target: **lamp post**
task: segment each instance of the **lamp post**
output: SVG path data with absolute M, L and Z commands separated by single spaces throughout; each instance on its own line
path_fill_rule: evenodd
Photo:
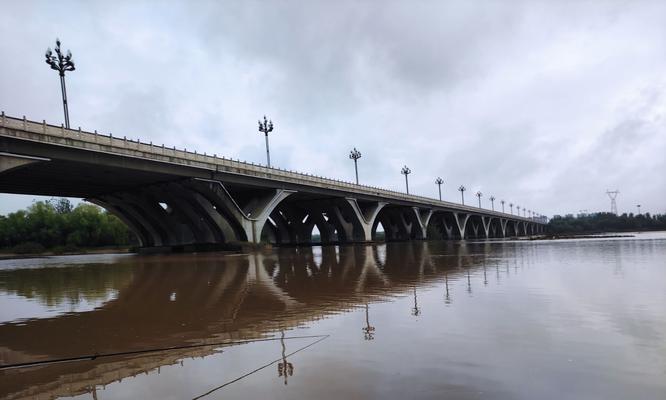
M 411 172 L 411 171 L 406 165 L 402 168 L 401 173 L 401 174 L 405 175 L 406 190 L 407 194 L 409 194 L 408 177 L 408 176 Z
M 357 186 L 359 184 L 358 173 L 357 164 L 357 160 L 361 158 L 361 152 L 359 151 L 354 147 L 354 148 L 350 153 L 349 158 L 353 160 L 354 161 L 355 171 L 356 182 Z
M 517 213 L 517 214 L 520 218 L 520 206 L 516 205 Z
M 504 209 L 505 202 L 506 201 L 502 200 L 500 202 L 502 206 L 502 213 L 505 213 L 505 207 Z
M 56 44 L 55 51 L 57 56 L 53 55 L 52 51 L 49 47 L 45 53 L 46 63 L 50 65 L 51 69 L 58 71 L 60 78 L 65 122 L 65 126 L 68 130 L 70 128 L 65 80 L 65 71 L 75 71 L 75 66 L 73 61 L 71 52 L 68 50 L 64 56 L 60 48 L 61 43 L 59 39 L 56 39 Z
M 511 203 L 510 202 L 509 207 L 510 205 L 511 215 L 513 215 L 513 203 Z
M 438 186 L 439 194 L 439 199 L 441 202 L 442 198 L 441 191 L 441 186 L 444 182 L 442 178 L 440 177 L 438 177 L 435 181 L 435 182 Z
M 257 129 L 261 132 L 265 134 L 266 149 L 267 159 L 267 165 L 270 169 L 271 165 L 270 160 L 268 133 L 273 132 L 274 126 L 271 120 L 267 120 L 267 118 L 264 114 L 263 123 L 260 119 L 258 122 L 259 128 Z
M 463 206 L 464 204 L 464 191 L 466 191 L 466 189 L 462 184 L 458 189 L 461 193 L 461 202 Z
M 481 209 L 481 198 L 483 194 L 479 191 L 477 191 L 476 195 L 478 198 L 479 209 L 480 207 Z
M 489 199 L 490 199 L 491 203 L 491 208 L 493 212 L 494 210 L 494 203 L 495 197 L 491 195 Z
M 641 206 L 642 205 L 638 204 L 637 203 L 638 215 L 641 215 L 641 211 L 640 210 Z

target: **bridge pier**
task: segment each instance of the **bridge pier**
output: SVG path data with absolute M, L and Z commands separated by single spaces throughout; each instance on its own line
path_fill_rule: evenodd
M 453 211 L 453 215 L 455 219 L 458 229 L 460 233 L 460 237 L 462 240 L 466 239 L 466 226 L 471 215 L 469 214 L 463 214 L 460 217 L 460 213 L 454 212 Z

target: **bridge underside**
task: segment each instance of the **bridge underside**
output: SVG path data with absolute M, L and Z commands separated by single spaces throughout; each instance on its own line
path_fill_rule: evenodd
M 285 183 L 265 181 L 260 185 L 238 176 L 217 174 L 213 172 L 175 173 L 168 164 L 160 165 L 137 159 L 129 160 L 108 155 L 93 155 L 69 149 L 67 159 L 57 158 L 57 149 L 40 152 L 40 145 L 30 144 L 30 156 L 0 147 L 0 192 L 10 193 L 83 198 L 104 208 L 118 217 L 135 233 L 142 247 L 161 249 L 186 249 L 190 247 L 213 247 L 244 242 L 255 243 L 266 242 L 288 245 L 313 244 L 313 231 L 318 230 L 320 243 L 345 243 L 377 240 L 460 239 L 481 239 L 531 235 L 541 233 L 544 225 L 524 220 L 484 215 L 482 210 L 475 212 L 433 207 L 415 207 L 403 202 L 384 201 L 347 193 L 340 194 L 325 190 L 305 190 Z

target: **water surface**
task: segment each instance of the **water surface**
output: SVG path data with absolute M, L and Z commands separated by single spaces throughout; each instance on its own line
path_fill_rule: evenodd
M 642 233 L 634 237 L 552 241 L 422 242 L 273 249 L 249 254 L 210 253 L 160 256 L 106 255 L 0 261 L 0 358 L 3 365 L 100 355 L 95 359 L 0 370 L 0 398 L 51 398 L 112 399 L 263 398 L 292 399 L 386 398 L 519 399 L 549 398 L 586 399 L 666 398 L 666 233 Z

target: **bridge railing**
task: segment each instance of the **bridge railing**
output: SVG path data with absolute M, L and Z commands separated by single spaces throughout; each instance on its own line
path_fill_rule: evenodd
M 533 222 L 540 222 L 535 219 L 440 200 L 423 196 L 414 195 L 362 184 L 357 184 L 336 179 L 328 178 L 305 173 L 260 165 L 204 153 L 160 145 L 129 139 L 125 136 L 121 137 L 85 131 L 80 128 L 76 130 L 49 124 L 45 121 L 39 122 L 7 116 L 3 111 L 0 115 L 0 126 L 7 129 L 1 131 L 1 135 L 17 137 L 27 140 L 69 147 L 171 163 L 231 174 L 236 174 L 343 191 L 352 194 L 362 194 L 389 199 L 415 203 L 429 207 L 449 208 L 455 210 L 494 215 L 499 217 L 517 219 Z

